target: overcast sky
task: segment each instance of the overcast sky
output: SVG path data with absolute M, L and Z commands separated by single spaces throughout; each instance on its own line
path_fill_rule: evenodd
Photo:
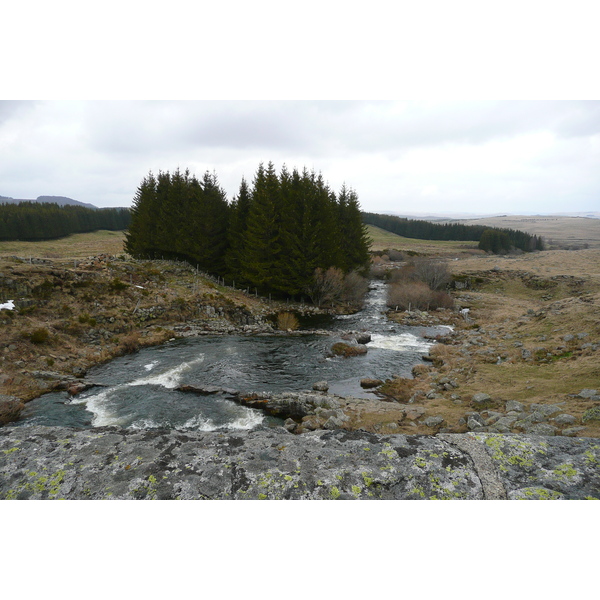
M 600 101 L 409 101 L 4 101 L 0 105 L 0 195 L 28 199 L 43 195 L 61 195 L 102 207 L 130 205 L 137 186 L 149 171 L 187 169 L 201 177 L 206 170 L 215 171 L 229 198 L 236 194 L 242 177 L 251 182 L 259 162 L 273 161 L 279 171 L 282 165 L 319 170 L 336 192 L 344 182 L 357 191 L 363 211 L 391 213 L 544 213 L 600 210 Z
M 129 206 L 140 182 L 149 171 L 187 169 L 201 178 L 205 170 L 215 171 L 231 200 L 244 176 L 250 183 L 260 161 L 316 170 L 336 192 L 345 183 L 356 190 L 364 211 L 395 213 L 542 213 L 600 211 L 600 91 L 596 65 L 600 47 L 594 1 L 574 0 L 567 5 L 533 0 L 505 0 L 501 3 L 484 3 L 479 0 L 429 0 L 422 2 L 372 0 L 368 5 L 330 0 L 306 0 L 300 5 L 275 1 L 200 3 L 172 0 L 167 11 L 154 1 L 106 0 L 101 10 L 84 11 L 76 0 L 51 2 L 8 3 L 0 51 L 6 57 L 0 79 L 0 195 L 27 199 L 43 195 L 61 195 L 99 206 Z

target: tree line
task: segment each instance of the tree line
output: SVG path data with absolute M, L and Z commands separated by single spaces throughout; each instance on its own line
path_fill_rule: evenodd
M 531 235 L 520 230 L 493 228 L 482 225 L 466 225 L 458 223 L 434 223 L 427 221 L 366 212 L 362 213 L 364 223 L 370 224 L 404 237 L 429 240 L 464 241 L 480 241 L 479 248 L 496 253 L 509 252 L 513 247 L 526 252 L 537 250 L 543 250 L 543 241 L 541 237 Z
M 201 180 L 187 171 L 148 173 L 138 188 L 132 205 L 132 221 L 126 236 L 126 250 L 136 258 L 182 258 L 211 274 L 227 278 L 239 285 L 255 288 L 260 292 L 292 297 L 309 293 L 317 272 L 333 268 L 346 275 L 366 267 L 369 260 L 369 240 L 362 219 L 357 193 L 344 185 L 337 195 L 318 172 L 294 169 L 290 172 L 284 165 L 278 174 L 270 161 L 267 166 L 260 162 L 250 185 L 243 177 L 237 195 L 229 202 L 215 173 L 206 172 Z
M 102 229 L 109 230 L 125 230 L 130 224 L 130 211 L 126 208 L 111 208 L 95 209 L 70 205 L 60 206 L 55 203 L 42 203 L 27 201 L 16 204 L 0 204 L 0 241 L 10 241 L 14 240 L 33 241 L 49 239 L 55 239 L 75 233 L 84 233 Z

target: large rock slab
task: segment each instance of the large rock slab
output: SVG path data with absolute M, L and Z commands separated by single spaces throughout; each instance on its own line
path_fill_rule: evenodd
M 240 432 L 207 432 L 168 430 L 131 430 L 108 427 L 84 430 L 35 426 L 14 428 L 0 427 L 0 499 L 413 499 L 600 498 L 600 445 L 597 440 L 588 438 L 552 438 L 483 434 L 445 434 L 437 436 L 379 435 L 361 431 L 321 430 L 296 436 L 279 427 Z

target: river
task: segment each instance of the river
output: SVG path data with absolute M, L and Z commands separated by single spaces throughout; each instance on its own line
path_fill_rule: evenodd
M 316 381 L 328 381 L 330 393 L 359 397 L 373 396 L 373 392 L 362 390 L 360 380 L 365 377 L 383 379 L 397 375 L 409 377 L 413 366 L 418 363 L 432 344 L 424 337 L 448 332 L 446 327 L 409 327 L 389 322 L 385 315 L 385 283 L 374 281 L 366 299 L 365 309 L 353 315 L 333 317 L 317 325 L 320 330 L 326 329 L 327 333 L 260 335 L 229 335 L 192 337 L 174 340 L 161 346 L 146 348 L 89 370 L 86 379 L 98 385 L 72 398 L 65 392 L 49 393 L 27 404 L 21 418 L 14 426 L 40 425 L 82 427 L 115 426 L 133 428 L 168 428 L 201 430 L 232 429 L 250 429 L 258 425 L 278 422 L 258 411 L 240 406 L 233 401 L 230 390 L 246 393 L 266 391 L 276 392 L 310 390 Z M 329 349 L 348 331 L 367 331 L 372 337 L 365 355 L 349 358 L 329 357 Z M 207 388 L 220 388 L 219 392 L 200 394 L 183 392 L 175 389 L 183 385 Z

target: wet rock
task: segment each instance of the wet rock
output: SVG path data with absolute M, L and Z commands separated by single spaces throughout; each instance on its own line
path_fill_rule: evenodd
M 375 388 L 380 386 L 384 383 L 382 380 L 378 379 L 366 378 L 364 378 L 360 380 L 360 386 L 365 389 L 370 389 Z
M 327 392 L 329 388 L 329 384 L 325 381 L 321 381 L 319 382 L 315 382 L 312 387 L 313 391 Z
M 331 348 L 332 354 L 336 356 L 349 357 L 357 356 L 361 355 L 366 354 L 368 350 L 366 346 L 360 344 L 354 345 L 348 344 L 344 342 L 339 342 L 334 344 Z
M 371 340 L 371 334 L 367 333 L 360 333 L 355 336 L 355 337 L 357 344 L 361 344 L 362 345 L 367 344 L 372 341 Z
M 76 395 L 94 386 L 94 384 L 88 382 L 80 381 L 75 382 L 68 382 L 66 386 L 66 391 L 72 396 Z

